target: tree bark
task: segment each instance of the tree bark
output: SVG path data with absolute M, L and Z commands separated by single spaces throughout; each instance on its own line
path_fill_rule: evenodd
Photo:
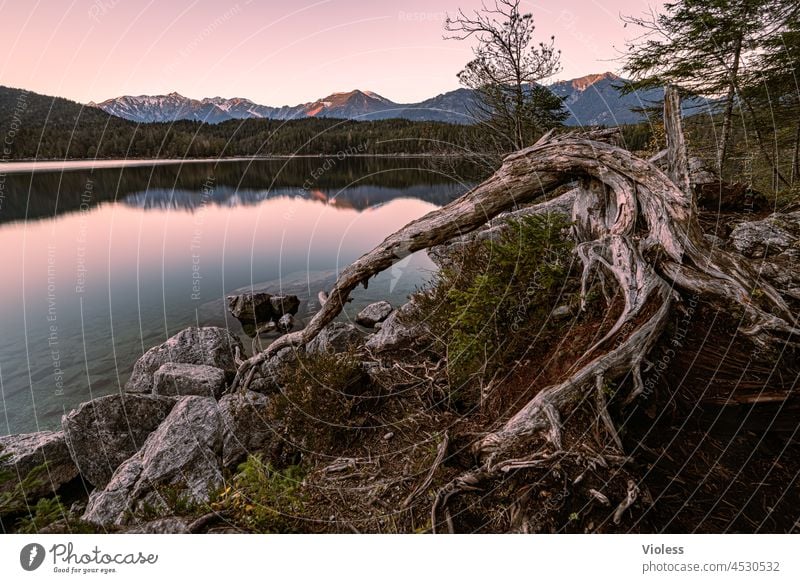
M 664 107 L 664 122 L 667 144 L 667 173 L 670 178 L 685 194 L 690 200 L 692 196 L 692 189 L 690 177 L 688 154 L 681 119 L 682 114 L 679 94 L 676 86 L 670 85 L 665 88 Z
M 736 95 L 736 88 L 738 84 L 738 72 L 740 63 L 742 44 L 743 40 L 741 35 L 737 37 L 734 49 L 733 61 L 730 70 L 728 88 L 725 100 L 725 106 L 723 116 L 723 123 L 718 154 L 718 163 L 720 176 L 724 177 L 723 166 L 727 156 L 732 127 L 732 123 L 733 107 Z
M 800 174 L 800 118 L 797 124 L 794 147 L 793 149 L 792 166 L 792 170 L 790 182 L 790 186 L 794 186 L 795 181 Z

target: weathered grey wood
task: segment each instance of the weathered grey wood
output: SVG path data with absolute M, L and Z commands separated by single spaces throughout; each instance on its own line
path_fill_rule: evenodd
M 688 154 L 681 118 L 682 114 L 680 98 L 677 87 L 669 85 L 665 88 L 663 118 L 666 136 L 667 154 L 667 174 L 677 187 L 691 199 L 692 195 Z
M 638 257 L 657 249 L 661 251 L 660 268 L 675 277 L 674 283 L 685 289 L 713 294 L 742 305 L 751 321 L 751 331 L 794 329 L 792 313 L 775 289 L 757 280 L 745 263 L 718 249 L 711 249 L 703 238 L 691 200 L 656 166 L 614 145 L 574 134 L 548 135 L 534 145 L 509 156 L 494 175 L 458 199 L 408 224 L 344 269 L 320 310 L 304 329 L 278 338 L 263 351 L 247 360 L 240 366 L 234 386 L 246 385 L 255 373 L 256 367 L 283 348 L 305 345 L 339 314 L 355 288 L 414 252 L 435 246 L 477 229 L 504 211 L 544 197 L 556 187 L 581 178 L 594 180 L 605 185 L 614 194 L 604 204 L 614 203 L 618 216 L 608 216 L 605 235 L 590 229 L 595 237 L 577 243 L 594 243 L 582 246 L 585 254 L 600 257 L 595 248 L 637 254 L 627 265 L 617 266 L 619 276 L 621 285 L 643 285 L 642 272 L 649 265 Z M 763 291 L 766 306 L 762 309 L 748 296 L 757 287 Z M 605 131 L 591 137 L 614 140 L 618 133 Z M 634 233 L 640 224 L 644 231 Z
M 681 188 L 651 161 L 642 160 L 611 143 L 617 133 L 597 133 L 593 140 L 581 135 L 547 135 L 535 145 L 508 156 L 499 170 L 491 177 L 455 201 L 412 222 L 390 236 L 343 271 L 318 312 L 304 330 L 285 335 L 240 365 L 234 386 L 247 385 L 264 360 L 284 348 L 308 343 L 339 314 L 355 287 L 411 254 L 438 245 L 480 228 L 496 216 L 516 206 L 537 201 L 562 184 L 581 181 L 573 196 L 574 235 L 584 268 L 584 283 L 593 270 L 614 279 L 624 300 L 624 308 L 611 330 L 579 359 L 558 383 L 542 389 L 501 427 L 474 444 L 481 465 L 455 479 L 438 493 L 432 509 L 433 530 L 439 530 L 442 521 L 453 529 L 446 501 L 459 492 L 478 488 L 483 480 L 499 473 L 545 464 L 550 457 L 542 448 L 523 459 L 511 456 L 527 438 L 543 434 L 552 450 L 561 451 L 561 419 L 571 419 L 571 410 L 605 382 L 632 374 L 633 389 L 628 398 L 629 402 L 643 391 L 641 366 L 666 325 L 673 299 L 679 289 L 699 294 L 726 307 L 739 305 L 749 326 L 741 330 L 765 343 L 777 333 L 799 334 L 795 316 L 779 293 L 755 275 L 745 259 L 709 246 L 702 233 L 687 185 L 689 181 L 679 117 L 672 115 L 671 134 L 677 137 L 669 152 L 669 170 L 682 184 Z M 619 504 L 615 520 L 636 500 L 633 487 Z M 757 300 L 750 295 L 755 288 L 761 291 Z M 601 419 L 608 427 L 609 418 Z

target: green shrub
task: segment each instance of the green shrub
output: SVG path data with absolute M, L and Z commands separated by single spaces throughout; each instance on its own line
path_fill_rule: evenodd
M 68 510 L 62 505 L 58 496 L 50 498 L 42 498 L 37 501 L 36 505 L 31 508 L 28 514 L 19 519 L 17 523 L 17 532 L 25 534 L 36 534 L 44 528 L 61 519 L 68 519 Z
M 215 511 L 228 513 L 234 523 L 245 529 L 262 533 L 283 533 L 296 531 L 297 517 L 302 511 L 304 506 L 301 490 L 303 472 L 299 466 L 291 466 L 279 471 L 260 457 L 251 455 L 239 468 L 230 485 L 223 490 L 212 506 Z
M 9 516 L 16 521 L 14 525 L 14 530 L 19 533 L 34 534 L 55 522 L 63 520 L 65 530 L 74 533 L 95 532 L 94 528 L 73 516 L 63 504 L 58 496 L 38 499 L 35 505 L 31 506 L 32 501 L 27 493 L 40 489 L 46 482 L 47 467 L 45 463 L 32 469 L 22 480 L 3 463 L 9 459 L 10 455 L 0 455 L 0 487 L 12 481 L 13 486 L 0 493 L 0 517 Z
M 13 486 L 0 493 L 0 516 L 19 513 L 28 509 L 28 501 L 25 492 L 30 492 L 41 488 L 45 482 L 46 468 L 45 464 L 33 468 L 25 477 L 20 480 L 17 474 L 7 467 L 6 463 L 10 458 L 10 454 L 0 455 L 0 486 L 4 486 L 9 483 L 13 483 Z
M 427 305 L 423 312 L 433 314 L 431 322 L 445 349 L 452 397 L 457 406 L 472 406 L 475 402 L 475 381 L 489 379 L 500 369 L 510 364 L 537 343 L 546 344 L 555 328 L 549 314 L 560 303 L 569 303 L 577 289 L 577 278 L 573 277 L 573 244 L 564 234 L 570 223 L 563 215 L 533 215 L 509 222 L 499 239 L 472 244 L 457 257 L 451 267 L 444 268 L 440 273 L 433 293 L 424 301 Z
M 297 362 L 287 366 L 281 373 L 281 392 L 272 400 L 272 418 L 280 419 L 285 428 L 288 443 L 303 450 L 324 453 L 340 445 L 345 438 L 356 398 L 364 391 L 365 376 L 359 360 L 352 353 L 303 355 Z

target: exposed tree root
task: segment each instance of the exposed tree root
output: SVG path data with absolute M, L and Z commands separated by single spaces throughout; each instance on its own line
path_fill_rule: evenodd
M 667 173 L 607 141 L 614 139 L 611 133 L 547 135 L 535 145 L 511 155 L 493 176 L 455 201 L 407 225 L 344 270 L 307 328 L 282 337 L 240 365 L 234 386 L 247 386 L 262 362 L 283 348 L 300 346 L 310 341 L 339 314 L 353 289 L 413 252 L 441 244 L 483 226 L 498 214 L 546 195 L 557 187 L 578 179 L 583 182 L 574 194 L 573 233 L 583 265 L 583 297 L 591 274 L 598 273 L 614 283 L 625 304 L 613 327 L 587 351 L 559 383 L 542 389 L 500 428 L 484 437 L 473 446 L 480 465 L 453 480 L 437 494 L 432 510 L 433 532 L 455 529 L 447 503 L 458 493 L 478 490 L 489 479 L 523 469 L 547 467 L 564 452 L 563 426 L 576 408 L 594 393 L 597 419 L 614 453 L 597 454 L 600 461 L 622 453 L 622 443 L 606 407 L 605 385 L 631 375 L 633 388 L 627 399 L 628 403 L 644 391 L 640 368 L 665 327 L 673 301 L 681 291 L 701 295 L 724 306 L 740 306 L 748 325 L 740 331 L 763 343 L 772 340 L 775 334 L 798 334 L 797 323 L 786 302 L 776 290 L 758 278 L 743 258 L 710 247 L 703 238 L 690 192 L 685 149 L 675 96 L 668 90 L 670 147 L 682 149 L 669 154 Z M 638 498 L 639 488 L 634 480 L 627 480 L 627 492 L 612 515 L 617 525 Z M 588 497 L 605 505 L 613 502 L 597 490 Z M 529 452 L 520 459 L 519 451 Z

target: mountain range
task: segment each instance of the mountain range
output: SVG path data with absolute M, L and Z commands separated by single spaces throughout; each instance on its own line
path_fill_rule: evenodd
M 476 97 L 472 90 L 461 88 L 415 103 L 406 104 L 394 102 L 371 91 L 354 90 L 349 92 L 335 93 L 315 101 L 297 105 L 276 107 L 258 104 L 248 99 L 215 97 L 196 100 L 176 93 L 154 96 L 123 96 L 88 105 L 98 108 L 112 115 L 136 122 L 169 122 L 177 120 L 192 120 L 214 124 L 233 119 L 261 118 L 283 120 L 317 117 L 366 120 L 373 120 L 397 118 L 418 121 L 434 121 L 454 123 L 471 123 L 475 121 L 470 112 Z M 664 93 L 660 88 L 623 95 L 619 89 L 625 80 L 609 72 L 554 83 L 547 86 L 562 99 L 571 116 L 565 121 L 569 125 L 614 125 L 635 123 L 643 120 L 643 115 L 634 109 L 659 101 Z

